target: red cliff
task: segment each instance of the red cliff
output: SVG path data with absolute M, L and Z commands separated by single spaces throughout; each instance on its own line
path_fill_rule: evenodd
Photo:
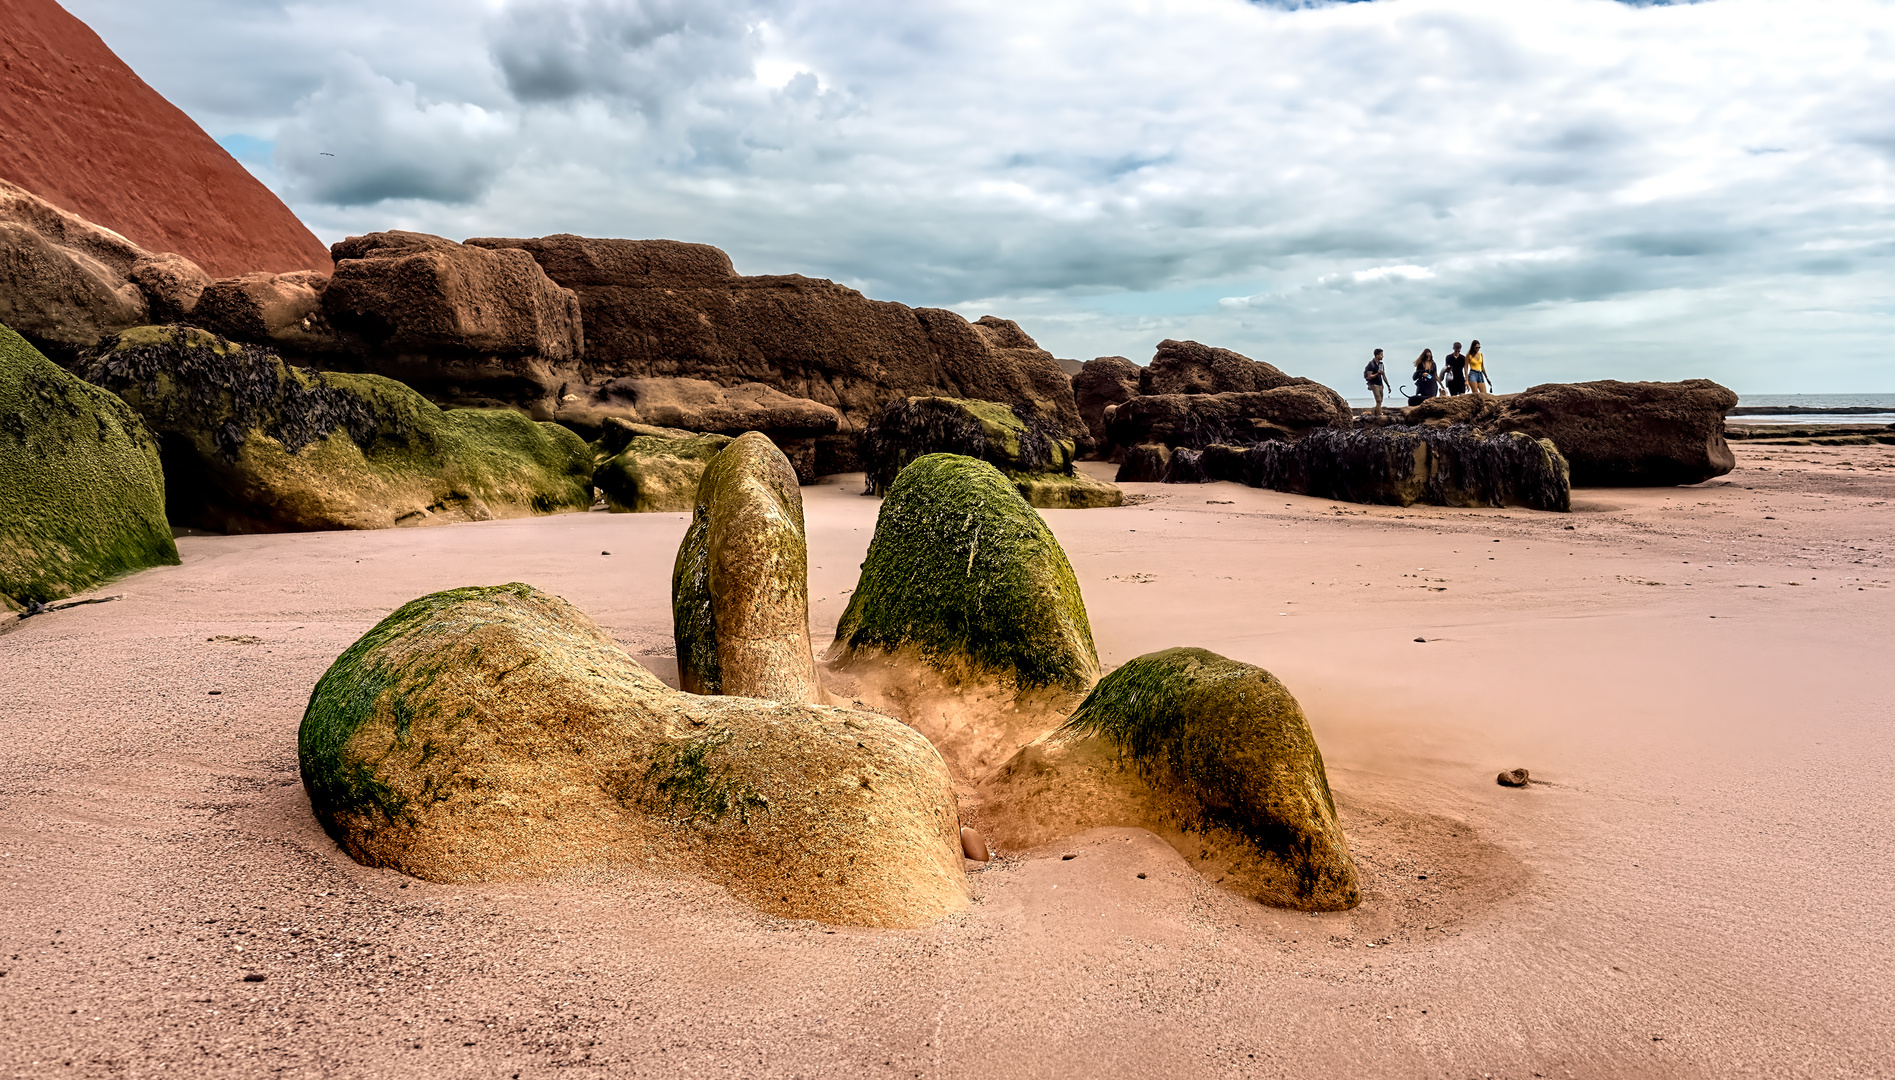
M 253 271 L 331 270 L 328 249 L 279 200 L 187 116 L 140 79 L 88 27 L 51 0 L 0 0 L 0 176 L 149 250 L 182 254 L 218 278 Z

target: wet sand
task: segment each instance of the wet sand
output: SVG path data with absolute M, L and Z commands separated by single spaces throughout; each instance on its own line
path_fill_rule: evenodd
M 0 1076 L 554 1076 L 579 1067 L 607 1076 L 1885 1076 L 1895 1049 L 1895 756 L 1887 656 L 1895 625 L 1895 447 L 1738 447 L 1739 471 L 1696 488 L 1579 491 L 1574 514 L 1360 507 L 1231 486 L 1128 485 L 1136 506 L 1045 514 L 1076 566 L 1106 665 L 1170 645 L 1200 645 L 1271 669 L 1309 711 L 1364 878 L 1366 901 L 1354 912 L 1314 915 L 1265 908 L 1223 892 L 1148 833 L 1104 829 L 1045 852 L 1009 852 L 974 873 L 970 911 L 922 931 L 870 931 L 767 918 L 694 881 L 644 878 L 447 888 L 355 865 L 312 822 L 296 771 L 295 734 L 309 690 L 336 654 L 396 605 L 435 588 L 523 580 L 569 598 L 661 672 L 670 649 L 668 578 L 685 515 L 584 515 L 390 532 L 181 538 L 184 561 L 100 589 L 125 599 L 27 619 L 0 638 Z M 844 477 L 806 489 L 814 623 L 826 643 L 872 531 L 878 503 Z M 1517 765 L 1544 783 L 1507 790 L 1493 776 Z

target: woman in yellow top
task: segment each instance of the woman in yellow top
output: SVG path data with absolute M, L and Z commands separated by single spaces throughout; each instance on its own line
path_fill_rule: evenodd
M 1485 362 L 1480 341 L 1474 340 L 1470 345 L 1466 360 L 1467 365 L 1469 388 L 1474 394 L 1485 395 L 1493 392 L 1491 381 L 1485 369 Z

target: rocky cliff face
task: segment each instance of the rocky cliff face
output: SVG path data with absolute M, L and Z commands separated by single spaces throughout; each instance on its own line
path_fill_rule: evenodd
M 181 254 L 215 277 L 254 271 L 329 270 L 328 252 L 291 211 L 189 118 L 140 79 L 90 29 L 51 0 L 0 0 L 0 177 L 120 235 L 141 249 Z
M 856 469 L 855 438 L 892 398 L 934 395 L 1025 405 L 1071 435 L 1086 438 L 1068 377 L 1054 358 L 1011 321 L 988 316 L 971 323 L 952 311 L 870 300 L 851 288 L 798 275 L 738 276 L 725 253 L 705 245 L 556 235 L 537 239 L 471 238 L 468 246 L 527 250 L 555 283 L 578 294 L 585 331 L 585 381 L 597 385 L 619 378 L 695 378 L 727 386 L 757 382 L 833 408 L 841 417 L 837 431 L 818 440 L 819 472 Z

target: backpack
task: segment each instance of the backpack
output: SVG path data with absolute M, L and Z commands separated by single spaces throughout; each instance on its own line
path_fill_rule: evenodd
M 1372 383 L 1379 381 L 1382 373 L 1381 367 L 1376 361 L 1372 361 L 1364 368 L 1364 377 L 1367 382 Z

